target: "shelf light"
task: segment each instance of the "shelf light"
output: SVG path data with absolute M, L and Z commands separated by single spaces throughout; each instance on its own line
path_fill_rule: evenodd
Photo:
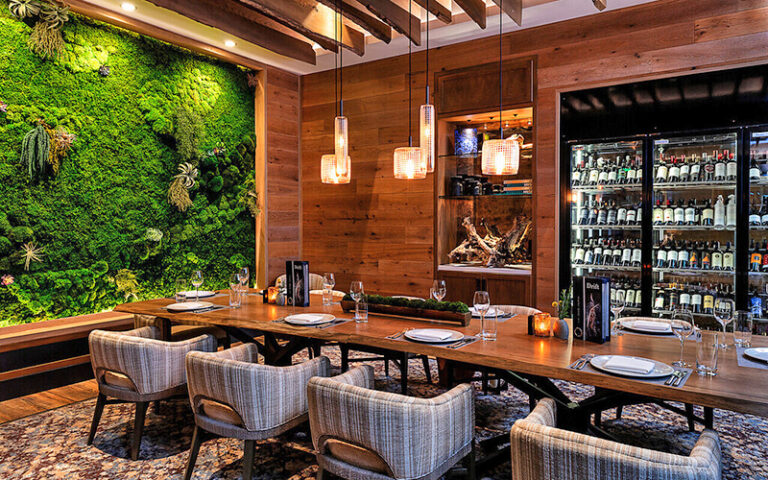
M 233 40 L 227 39 L 226 41 L 225 39 L 224 45 L 229 48 L 235 47 L 236 45 L 236 44 Z
M 136 6 L 132 3 L 128 2 L 124 2 L 121 4 L 121 8 L 125 11 L 130 12 L 132 12 L 136 10 Z

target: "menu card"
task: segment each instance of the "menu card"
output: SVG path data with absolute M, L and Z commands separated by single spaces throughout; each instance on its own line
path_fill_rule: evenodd
M 296 261 L 290 260 L 286 262 L 286 292 L 287 304 L 297 306 L 308 307 L 310 297 L 309 293 L 310 289 L 309 283 L 310 279 L 309 269 L 307 261 Z
M 574 338 L 600 343 L 610 340 L 610 279 L 602 277 L 575 276 L 573 289 Z

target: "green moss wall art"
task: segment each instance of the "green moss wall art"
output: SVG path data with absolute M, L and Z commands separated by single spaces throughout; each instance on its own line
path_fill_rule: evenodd
M 254 183 L 254 94 L 244 69 L 70 13 L 58 28 L 64 43 L 51 53 L 39 52 L 30 41 L 43 22 L 44 0 L 0 0 L 0 326 L 103 311 L 125 301 L 172 295 L 176 278 L 189 278 L 193 270 L 203 270 L 206 288 L 225 288 L 227 278 L 239 267 L 255 265 L 254 215 L 258 213 Z M 20 19 L 11 9 L 31 11 L 28 18 Z

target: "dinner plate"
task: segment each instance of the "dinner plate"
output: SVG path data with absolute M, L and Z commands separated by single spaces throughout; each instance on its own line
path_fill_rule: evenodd
M 597 369 L 609 373 L 625 377 L 650 379 L 666 377 L 674 373 L 675 369 L 667 364 L 650 359 L 639 357 L 626 356 L 629 358 L 646 361 L 655 364 L 654 369 L 647 374 L 643 374 L 628 372 L 623 370 L 613 369 L 609 367 L 605 367 L 605 363 L 614 356 L 609 355 L 602 355 L 594 357 L 590 360 L 590 364 Z
M 745 349 L 743 353 L 747 356 L 753 359 L 765 362 L 768 362 L 768 348 L 764 347 L 760 347 L 756 348 L 749 348 Z
M 203 298 L 212 297 L 216 295 L 216 292 L 212 291 L 209 291 L 201 290 L 198 295 L 197 298 Z M 183 295 L 187 298 L 195 298 L 197 293 L 199 293 L 194 290 L 189 290 L 191 291 L 182 292 L 178 292 L 181 294 L 185 294 Z
M 320 325 L 334 321 L 336 318 L 334 315 L 326 314 L 306 313 L 301 314 L 296 314 L 285 317 L 285 322 L 290 324 L 302 326 Z
M 464 339 L 464 334 L 453 330 L 443 329 L 426 328 L 424 329 L 415 329 L 406 331 L 403 335 L 407 338 L 414 341 L 428 343 L 449 343 Z M 442 339 L 431 339 L 423 336 L 432 334 L 442 334 L 449 335 Z
M 196 310 L 211 307 L 215 304 L 208 302 L 184 302 L 182 303 L 176 303 L 166 306 L 166 309 L 170 311 L 181 312 L 185 311 Z
M 655 335 L 672 335 L 671 324 L 667 322 L 661 321 L 656 323 L 662 323 L 667 325 L 668 329 L 666 330 L 657 330 L 643 326 L 643 324 L 637 325 L 638 320 L 636 319 L 624 318 L 626 319 L 620 319 L 619 321 L 623 327 L 629 330 L 636 332 Z M 641 320 L 647 322 L 652 320 Z

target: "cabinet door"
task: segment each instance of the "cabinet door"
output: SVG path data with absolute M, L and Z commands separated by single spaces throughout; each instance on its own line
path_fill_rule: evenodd
M 447 292 L 445 301 L 460 301 L 472 306 L 474 292 L 482 289 L 482 280 L 480 277 L 464 275 L 455 275 L 440 273 L 438 278 L 445 280 Z
M 530 277 L 517 278 L 508 276 L 504 277 L 491 277 L 489 276 L 485 278 L 485 287 L 489 294 L 492 304 L 511 305 L 520 305 L 531 306 L 530 291 Z

